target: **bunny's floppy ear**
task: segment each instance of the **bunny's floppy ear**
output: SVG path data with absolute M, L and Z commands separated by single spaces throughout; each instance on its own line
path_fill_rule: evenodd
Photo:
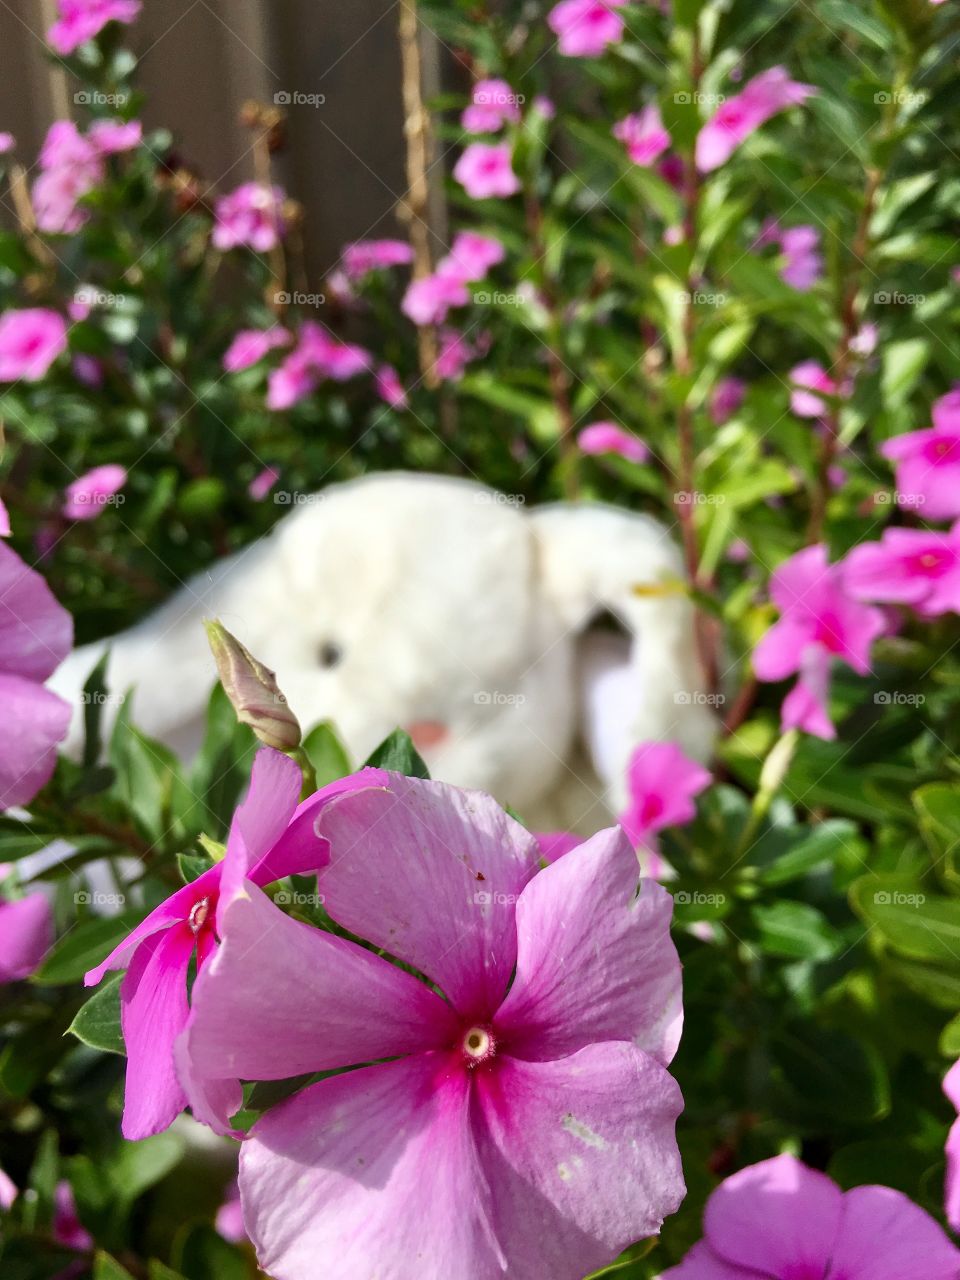
M 542 588 L 564 627 L 579 634 L 579 676 L 582 704 L 582 737 L 615 812 L 625 805 L 625 771 L 633 747 L 646 740 L 674 741 L 697 760 L 709 757 L 716 728 L 696 650 L 694 609 L 681 587 L 685 575 L 680 552 L 664 528 L 651 518 L 606 505 L 586 503 L 582 505 L 556 504 L 531 513 L 540 556 Z M 620 634 L 589 630 L 591 622 L 610 614 L 623 630 Z

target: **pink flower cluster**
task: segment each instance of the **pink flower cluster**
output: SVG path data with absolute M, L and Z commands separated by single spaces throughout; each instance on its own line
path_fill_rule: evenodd
M 483 279 L 492 267 L 504 260 L 505 252 L 502 243 L 496 238 L 469 231 L 456 234 L 449 253 L 441 259 L 433 273 L 412 281 L 408 287 L 401 303 L 401 310 L 417 325 L 437 324 L 443 322 L 451 308 L 466 305 L 470 300 L 469 283 Z
M 624 144 L 633 163 L 643 167 L 650 167 L 671 144 L 670 134 L 664 127 L 658 104 L 650 103 L 639 112 L 628 115 L 613 126 L 613 136 Z
M 520 182 L 512 166 L 512 150 L 509 141 L 494 143 L 473 142 L 464 149 L 453 170 L 453 175 L 472 199 L 505 198 L 516 194 L 520 189 Z
M 461 125 L 466 132 L 473 134 L 497 133 L 507 123 L 516 124 L 521 121 L 520 99 L 507 82 L 499 79 L 484 79 L 474 85 L 471 102 L 461 115 Z
M 67 329 L 65 320 L 58 313 L 46 308 L 11 309 L 0 315 L 0 382 L 26 381 L 31 382 L 39 381 L 45 376 L 56 359 L 67 349 Z
M 741 92 L 723 102 L 699 132 L 696 143 L 696 163 L 701 172 L 709 172 L 723 165 L 738 147 L 763 124 L 774 115 L 793 105 L 801 104 L 817 90 L 813 86 L 793 81 L 783 66 L 774 66 L 750 80 Z
M 770 219 L 764 225 L 754 247 L 761 247 L 774 243 L 778 244 L 783 257 L 779 273 L 783 281 L 800 291 L 808 291 L 821 278 L 823 271 L 823 259 L 820 250 L 820 235 L 816 228 L 810 225 L 801 225 L 783 230 L 775 220 Z
M 628 0 L 562 0 L 548 14 L 548 24 L 558 38 L 558 47 L 561 54 L 573 57 L 596 57 L 603 53 L 608 46 L 618 43 L 622 37 L 625 25 L 624 20 L 617 11 L 625 5 Z
M 283 215 L 284 193 L 280 187 L 254 182 L 242 184 L 233 191 L 220 197 L 215 205 L 215 221 L 211 239 L 215 248 L 224 251 L 243 246 L 261 253 L 267 253 L 276 246 L 285 233 L 286 227 Z
M 381 239 L 379 240 L 358 241 L 345 245 L 341 255 L 341 267 L 348 280 L 357 283 L 373 272 L 411 263 L 413 259 L 413 250 L 407 242 L 393 239 Z
M 47 38 L 52 48 L 63 57 L 71 54 L 82 44 L 96 37 L 111 20 L 130 25 L 139 14 L 141 6 L 140 0 L 58 0 L 58 19 L 47 32 Z
M 607 421 L 599 421 L 591 424 L 581 430 L 577 438 L 578 445 L 583 454 L 594 455 L 614 454 L 624 459 L 638 464 L 647 461 L 650 456 L 650 450 L 644 442 L 615 423 Z
M 322 324 L 312 321 L 304 321 L 295 348 L 269 376 L 266 402 L 269 409 L 276 410 L 288 409 L 310 395 L 325 377 L 337 381 L 345 381 L 371 368 L 372 358 L 364 348 L 335 339 Z
M 883 445 L 879 452 L 896 463 L 896 487 L 898 504 L 909 509 L 921 508 L 925 517 L 934 520 L 952 519 L 960 516 L 960 386 L 934 403 L 932 412 L 933 427 L 896 436 Z
M 224 369 L 228 372 L 240 372 L 260 362 L 271 350 L 288 345 L 293 341 L 293 335 L 284 326 L 274 325 L 265 330 L 241 330 L 236 333 L 222 359 Z
M 97 121 L 84 136 L 72 121 L 64 120 L 50 126 L 40 152 L 38 163 L 41 172 L 33 184 L 32 200 L 39 230 L 49 233 L 73 233 L 83 226 L 90 214 L 78 203 L 105 180 L 107 156 L 136 148 L 142 139 L 142 127 L 139 121 Z

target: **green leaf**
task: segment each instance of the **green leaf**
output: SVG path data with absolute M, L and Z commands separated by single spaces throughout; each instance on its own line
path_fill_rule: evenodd
M 912 800 L 920 818 L 920 827 L 936 859 L 953 853 L 960 844 L 960 788 L 946 784 L 934 783 L 920 788 L 913 793 Z
M 302 746 L 315 770 L 317 786 L 321 787 L 350 773 L 350 761 L 330 722 L 320 722 L 309 732 L 303 742 Z
M 151 1259 L 148 1264 L 148 1280 L 187 1280 L 180 1273 L 173 1270 L 155 1259 Z
M 930 355 L 929 343 L 923 338 L 910 338 L 885 344 L 882 349 L 881 398 L 888 413 L 903 408 L 923 372 Z
M 195 855 L 183 853 L 177 853 L 177 860 L 178 868 L 184 884 L 189 884 L 197 879 L 214 865 L 213 859 L 207 855 Z
M 761 949 L 768 954 L 794 959 L 821 961 L 832 957 L 842 946 L 842 937 L 816 908 L 804 903 L 785 900 L 771 904 L 754 906 L 751 913 L 758 931 L 758 943 Z
M 124 1055 L 125 1047 L 121 1026 L 120 1001 L 120 985 L 123 975 L 117 974 L 102 984 L 92 997 L 80 1008 L 69 1028 L 76 1037 L 89 1046 L 104 1052 Z
M 408 734 L 402 730 L 398 729 L 392 732 L 374 751 L 365 763 L 365 767 L 375 767 L 403 774 L 410 777 L 429 778 L 429 772 L 425 763 L 417 752 Z
M 53 948 L 32 980 L 39 985 L 48 986 L 79 982 L 88 970 L 97 966 L 113 949 L 143 919 L 140 913 L 127 912 L 121 915 L 107 918 L 85 918 L 73 927 Z
M 109 658 L 109 651 L 105 651 L 89 676 L 83 688 L 84 745 L 82 759 L 82 765 L 85 770 L 93 768 L 99 761 L 102 750 L 100 727 L 103 709 L 107 699 L 106 670 Z
M 762 868 L 758 876 L 759 882 L 769 887 L 780 886 L 802 877 L 815 868 L 826 863 L 834 863 L 848 850 L 857 848 L 862 844 L 855 823 L 840 819 L 830 819 L 810 828 L 801 828 L 795 835 L 788 848 L 770 864 Z
M 871 1045 L 844 1032 L 803 1022 L 795 1024 L 775 1037 L 772 1045 L 781 1080 L 786 1089 L 784 1105 L 802 1119 L 819 1123 L 831 1119 L 844 1125 L 859 1125 L 878 1120 L 890 1110 L 890 1085 L 882 1060 Z
M 186 1148 L 184 1139 L 168 1131 L 133 1143 L 124 1143 L 108 1168 L 108 1175 L 116 1196 L 122 1202 L 129 1204 L 169 1174 L 180 1163 Z
M 133 1280 L 132 1275 L 112 1257 L 103 1251 L 98 1251 L 95 1257 L 93 1272 L 93 1280 Z
M 941 1053 L 952 1059 L 960 1058 L 960 1012 L 944 1027 L 939 1044 Z
M 943 896 L 930 894 L 900 877 L 868 875 L 856 880 L 850 890 L 851 903 L 857 914 L 879 934 L 894 950 L 911 959 L 933 962 L 952 970 L 960 970 L 960 901 Z

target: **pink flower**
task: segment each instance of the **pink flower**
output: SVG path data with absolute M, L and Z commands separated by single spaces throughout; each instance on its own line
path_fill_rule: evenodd
M 780 245 L 785 261 L 780 271 L 781 280 L 800 291 L 808 291 L 821 277 L 823 270 L 823 260 L 819 251 L 820 235 L 814 227 L 804 225 L 785 230 L 780 239 Z
M 650 103 L 639 112 L 628 115 L 613 126 L 612 132 L 614 137 L 623 142 L 632 161 L 641 167 L 649 167 L 671 145 L 671 138 L 663 123 L 658 104 Z
M 104 179 L 105 169 L 103 154 L 94 142 L 82 135 L 72 121 L 58 121 L 50 126 L 41 149 L 38 162 L 41 171 L 32 188 L 32 200 L 39 229 L 49 233 L 71 233 L 79 229 L 88 218 L 87 212 L 78 207 L 78 202 Z
M 292 341 L 292 335 L 286 328 L 277 325 L 265 330 L 250 329 L 238 331 L 223 357 L 223 368 L 229 372 L 239 372 L 253 366 L 261 360 L 273 349 L 286 345 Z
M 734 377 L 726 377 L 719 381 L 713 391 L 710 399 L 709 408 L 711 418 L 715 425 L 720 426 L 729 420 L 741 407 L 746 391 L 746 383 L 741 379 Z
M 216 1213 L 215 1228 L 218 1234 L 229 1242 L 235 1244 L 245 1243 L 248 1239 L 244 1224 L 238 1183 L 235 1179 L 230 1186 L 223 1202 Z
M 932 406 L 932 416 L 934 425 L 938 430 L 960 432 L 960 384 L 950 392 L 939 398 Z
M 392 408 L 401 409 L 407 407 L 408 401 L 407 394 L 396 370 L 391 365 L 381 365 L 374 376 L 377 393 L 384 402 Z
M 439 335 L 439 348 L 434 369 L 441 380 L 455 382 L 460 380 L 470 360 L 480 354 L 479 348 L 473 344 L 461 333 L 455 330 L 444 328 Z
M 903 434 L 890 439 L 881 446 L 880 454 L 896 463 L 897 502 L 900 506 L 914 508 L 922 506 L 926 517 L 933 520 L 953 518 L 960 515 L 960 427 L 946 429 L 935 427 Z
M 9 309 L 0 316 L 0 382 L 11 382 L 19 380 L 34 382 L 41 380 L 47 373 L 54 361 L 67 349 L 67 332 L 65 320 L 58 313 L 46 308 Z
M 576 57 L 594 57 L 602 54 L 607 47 L 620 41 L 624 28 L 624 21 L 615 10 L 621 7 L 627 0 L 562 0 L 548 14 L 548 23 L 551 29 L 558 37 L 558 47 L 561 54 Z
M 828 1177 L 787 1154 L 744 1168 L 721 1184 L 709 1197 L 704 1214 L 704 1240 L 693 1248 L 680 1265 L 663 1272 L 662 1280 L 792 1280 L 955 1280 L 960 1266 L 960 1253 L 930 1216 L 900 1192 L 884 1186 L 858 1186 L 844 1192 Z
M 0 1168 L 0 1209 L 6 1211 L 10 1209 L 17 1197 L 18 1193 L 18 1189 L 16 1185 L 4 1171 Z
M 9 514 L 5 505 L 0 498 L 0 537 L 8 537 L 11 533 L 11 528 Z
M 784 67 L 776 65 L 750 80 L 740 93 L 722 103 L 708 122 L 701 129 L 696 140 L 696 165 L 703 172 L 712 171 L 724 163 L 738 146 L 772 116 L 793 105 L 802 103 L 817 90 L 814 86 L 792 81 Z
M 843 563 L 844 583 L 849 594 L 859 600 L 880 603 L 909 605 L 924 617 L 934 617 L 949 612 L 960 612 L 960 524 L 949 533 L 895 528 L 886 529 L 880 542 L 868 542 L 854 548 Z
M 53 596 L 42 576 L 26 566 L 8 546 L 0 541 L 0 703 L 3 707 L 3 733 L 0 737 L 0 810 L 28 803 L 53 774 L 57 744 L 66 736 L 72 712 L 68 703 L 42 686 L 71 649 L 73 637 L 72 618 Z
M 71 369 L 76 380 L 85 386 L 96 389 L 100 388 L 104 382 L 103 366 L 97 358 L 84 353 L 78 353 L 71 358 Z
M 276 467 L 266 467 L 259 472 L 248 485 L 248 494 L 253 501 L 259 502 L 264 500 L 279 479 L 280 473 Z
M 585 837 L 564 831 L 540 832 L 535 833 L 542 859 L 549 863 L 556 861 L 584 843 Z
M 53 917 L 49 902 L 43 892 L 37 891 L 15 901 L 0 901 L 0 985 L 28 978 L 38 969 L 54 938 Z
M 51 1227 L 51 1236 L 55 1242 L 67 1248 L 79 1251 L 88 1251 L 94 1248 L 94 1239 L 80 1221 L 71 1184 L 63 1179 L 56 1186 L 54 1197 L 54 1212 Z
M 945 1188 L 945 1212 L 948 1223 L 953 1231 L 960 1233 L 960 1114 L 950 1128 L 945 1149 L 947 1168 Z M 943 1081 L 943 1090 L 955 1109 L 960 1113 L 960 1060 L 949 1071 Z
M 225 251 L 242 245 L 262 253 L 267 252 L 274 248 L 285 233 L 286 229 L 282 214 L 284 192 L 277 186 L 270 187 L 256 182 L 248 182 L 218 199 L 215 208 L 215 223 L 212 235 L 212 242 L 215 248 Z
M 470 231 L 461 231 L 455 236 L 449 253 L 438 263 L 437 271 L 440 275 L 453 277 L 468 282 L 482 279 L 492 267 L 502 262 L 505 256 L 505 250 L 502 242 L 495 238 Z
M 670 900 L 659 885 L 637 881 L 636 859 L 621 831 L 605 830 L 542 871 L 538 842 L 485 795 L 390 773 L 385 783 L 330 802 L 322 817 L 332 856 L 316 882 L 330 916 L 344 929 L 423 974 L 436 990 L 372 950 L 287 917 L 249 882 L 230 899 L 221 918 L 221 947 L 196 980 L 189 1026 L 177 1053 L 192 1104 L 222 1127 L 224 1110 L 208 1106 L 227 1072 L 248 1080 L 285 1079 L 302 1072 L 337 1072 L 271 1108 L 255 1125 L 241 1148 L 240 1184 L 246 1225 L 263 1269 L 286 1280 L 310 1280 L 322 1256 L 327 1280 L 399 1274 L 397 1259 L 425 1258 L 434 1277 L 540 1276 L 576 1280 L 614 1258 L 626 1244 L 656 1232 L 684 1194 L 673 1124 L 683 1102 L 666 1068 L 677 1046 L 681 1015 L 679 962 L 669 936 Z
M 454 167 L 453 176 L 461 184 L 472 199 L 500 198 L 512 196 L 520 190 L 520 183 L 512 168 L 511 145 L 506 142 L 491 144 L 476 142 L 467 146 Z
M 583 454 L 592 455 L 615 454 L 633 463 L 644 463 L 650 456 L 650 450 L 644 442 L 615 423 L 607 421 L 601 421 L 589 425 L 581 430 L 577 438 L 577 443 Z
M 63 513 L 67 519 L 85 521 L 97 518 L 127 481 L 126 469 L 117 464 L 107 464 L 95 468 L 74 480 L 66 489 Z
M 267 407 L 273 410 L 287 409 L 312 393 L 324 378 L 345 381 L 370 368 L 372 359 L 368 351 L 358 345 L 343 343 L 331 336 L 322 324 L 306 320 L 302 326 L 297 346 L 277 369 L 273 370 L 268 378 Z
M 96 37 L 109 21 L 131 24 L 140 12 L 140 0 L 59 0 L 59 18 L 47 32 L 47 38 L 52 48 L 60 55 L 66 56 L 72 53 L 82 44 Z
M 442 323 L 451 307 L 466 305 L 470 300 L 470 293 L 464 280 L 454 273 L 434 273 L 411 282 L 401 302 L 401 309 L 406 316 L 417 325 L 425 325 Z
M 815 361 L 806 361 L 794 367 L 789 374 L 790 380 L 799 388 L 791 391 L 790 406 L 793 413 L 800 417 L 817 418 L 827 414 L 828 406 L 817 392 L 830 396 L 836 396 L 847 393 L 829 375 L 822 365 Z
M 519 123 L 521 117 L 517 97 L 508 83 L 499 79 L 480 80 L 474 86 L 471 104 L 462 112 L 461 125 L 465 131 L 472 134 L 497 132 L 505 123 Z
M 826 546 L 818 543 L 797 553 L 778 568 L 771 579 L 770 593 L 782 616 L 763 636 L 753 653 L 754 672 L 761 681 L 775 682 L 799 672 L 800 681 L 784 703 L 782 718 L 783 728 L 800 728 L 821 738 L 835 738 L 835 731 L 827 713 L 827 690 L 831 660 L 838 657 L 861 675 L 869 674 L 872 642 L 887 629 L 882 611 L 854 600 L 846 589 L 843 565 L 828 565 Z
M 86 986 L 98 984 L 108 970 L 127 969 L 120 991 L 122 1026 L 127 1053 L 126 1089 L 122 1129 L 125 1138 L 136 1140 L 161 1131 L 171 1124 L 187 1101 L 174 1068 L 173 1045 L 188 1021 L 187 974 L 195 954 L 198 973 L 206 966 L 222 933 L 222 895 L 233 890 L 233 875 L 249 874 L 254 884 L 266 884 L 290 874 L 312 872 L 328 855 L 328 848 L 314 826 L 327 799 L 356 784 L 349 778 L 334 782 L 300 805 L 301 771 L 289 757 L 270 749 L 260 749 L 254 760 L 249 791 L 232 819 L 225 859 L 179 890 L 147 916 L 105 960 L 85 975 Z M 375 769 L 355 775 L 365 782 L 382 777 Z
M 4 131 L 0 131 L 0 155 L 4 155 L 9 153 L 15 149 L 16 143 L 15 137 L 10 132 Z
M 114 154 L 134 149 L 139 145 L 142 139 L 142 123 L 136 120 L 125 122 L 118 120 L 98 120 L 91 125 L 87 136 L 102 154 Z
M 627 769 L 628 807 L 619 820 L 633 846 L 655 849 L 655 835 L 665 827 L 685 824 L 696 816 L 694 797 L 706 788 L 712 780 L 709 771 L 690 759 L 673 742 L 647 742 L 637 747 L 632 754 Z
M 355 282 L 360 280 L 374 271 L 388 268 L 397 265 L 408 265 L 413 259 L 413 250 L 407 242 L 391 239 L 380 240 L 358 241 L 344 246 L 341 259 L 343 270 L 348 280 Z
M 532 110 L 536 112 L 545 120 L 551 120 L 555 118 L 556 114 L 556 108 L 554 102 L 548 97 L 544 95 L 536 95 L 531 105 Z
M 278 411 L 287 409 L 309 396 L 319 384 L 320 377 L 312 362 L 299 347 L 283 360 L 280 366 L 270 372 L 267 385 L 266 405 L 270 410 Z

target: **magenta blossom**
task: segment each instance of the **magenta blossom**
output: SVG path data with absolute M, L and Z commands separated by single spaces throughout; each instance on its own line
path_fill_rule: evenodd
M 11 1208 L 18 1195 L 18 1189 L 10 1177 L 0 1167 L 0 1210 L 7 1211 Z
M 709 785 L 712 779 L 709 771 L 687 757 L 674 742 L 647 742 L 634 749 L 627 767 L 628 805 L 619 820 L 634 847 L 656 851 L 656 834 L 666 827 L 686 824 L 696 816 L 694 798 Z
M 427 1257 L 430 1275 L 488 1280 L 505 1274 L 575 1280 L 615 1257 L 627 1243 L 656 1232 L 684 1194 L 673 1124 L 683 1102 L 666 1066 L 676 1049 L 681 1019 L 679 962 L 669 936 L 670 900 L 655 882 L 637 882 L 637 862 L 621 831 L 607 829 L 541 871 L 539 843 L 485 795 L 390 773 L 385 784 L 330 801 L 322 818 L 332 857 L 316 881 L 327 911 L 338 925 L 424 974 L 431 987 L 370 949 L 287 917 L 249 881 L 228 902 L 221 920 L 222 945 L 194 985 L 192 1014 L 177 1055 L 195 1112 L 223 1127 L 226 1106 L 210 1106 L 228 1076 L 260 1081 L 357 1066 L 309 1086 L 264 1114 L 241 1147 L 240 1187 L 246 1225 L 263 1269 L 283 1280 L 310 1280 L 321 1256 L 328 1280 L 407 1274 Z
M 495 133 L 506 123 L 519 123 L 521 118 L 518 97 L 507 82 L 499 79 L 485 79 L 477 82 L 474 87 L 471 102 L 461 115 L 461 125 L 466 132 L 473 134 Z
M 512 156 L 510 144 L 506 142 L 492 144 L 476 142 L 467 146 L 454 167 L 453 175 L 472 199 L 503 198 L 512 196 L 520 190 L 520 183 L 512 167 Z
M 224 251 L 240 246 L 245 246 L 263 254 L 274 248 L 285 233 L 286 228 L 282 212 L 284 193 L 281 188 L 256 182 L 247 182 L 218 199 L 215 208 L 215 223 L 212 235 L 212 242 L 215 248 Z
M 813 86 L 793 81 L 784 67 L 774 66 L 750 80 L 741 92 L 722 103 L 708 122 L 701 129 L 696 140 L 696 165 L 704 173 L 720 167 L 752 133 L 774 115 L 790 106 L 802 103 L 817 90 Z
M 900 528 L 887 528 L 879 542 L 866 542 L 854 548 L 843 563 L 843 573 L 846 589 L 855 599 L 877 603 L 909 605 L 924 617 L 936 617 L 948 612 L 960 613 L 960 523 L 948 533 Z
M 442 323 L 451 308 L 466 305 L 470 300 L 470 292 L 465 281 L 453 273 L 441 274 L 437 272 L 411 281 L 401 302 L 401 310 L 416 325 L 426 325 Z
M 229 372 L 239 372 L 253 366 L 265 357 L 273 349 L 287 345 L 292 341 L 292 334 L 284 326 L 275 325 L 265 330 L 250 329 L 238 331 L 223 356 L 223 368 Z
M 836 396 L 849 393 L 849 388 L 839 386 L 818 361 L 806 361 L 792 368 L 788 376 L 795 387 L 791 392 L 790 403 L 791 411 L 799 417 L 816 418 L 827 415 L 828 407 L 821 395 Z
M 407 407 L 408 399 L 406 391 L 395 368 L 389 365 L 381 365 L 375 375 L 375 386 L 378 394 L 382 401 L 391 407 L 397 409 L 403 409 Z
M 56 1187 L 54 1197 L 54 1212 L 51 1227 L 51 1234 L 54 1241 L 67 1248 L 84 1252 L 94 1249 L 94 1238 L 83 1225 L 79 1217 L 71 1184 L 65 1180 L 61 1180 Z
M 407 242 L 391 239 L 356 241 L 345 246 L 341 254 L 342 270 L 350 282 L 358 282 L 374 271 L 388 268 L 393 266 L 409 264 L 413 259 L 413 250 Z
M 863 676 L 870 671 L 870 653 L 873 641 L 887 629 L 882 611 L 853 599 L 845 585 L 843 565 L 829 565 L 826 546 L 818 543 L 795 554 L 778 568 L 771 579 L 770 595 L 782 615 L 762 638 L 753 653 L 753 666 L 758 679 L 774 683 L 799 672 L 799 681 L 784 703 L 782 714 L 783 729 L 798 728 L 826 740 L 836 736 L 828 715 L 827 696 L 831 660 L 839 658 Z
M 463 333 L 449 328 L 442 328 L 439 334 L 438 352 L 434 368 L 437 375 L 441 380 L 455 382 L 460 380 L 470 360 L 481 354 L 485 348 L 483 343 L 472 344 Z
M 601 55 L 607 47 L 620 41 L 624 30 L 624 21 L 616 11 L 625 4 L 627 0 L 562 0 L 548 14 L 548 24 L 558 38 L 558 47 L 561 54 L 576 57 L 593 57 Z
M 255 884 L 264 885 L 291 874 L 311 872 L 328 858 L 328 847 L 315 827 L 326 800 L 356 785 L 354 778 L 339 779 L 300 804 L 301 771 L 289 757 L 271 749 L 262 749 L 255 756 L 248 793 L 235 813 L 228 838 L 226 857 L 168 898 L 140 923 L 100 964 L 86 974 L 85 985 L 97 985 L 109 970 L 128 969 L 120 989 L 122 1029 L 127 1052 L 126 1088 L 122 1130 L 127 1139 L 139 1139 L 167 1129 L 186 1104 L 173 1064 L 173 1045 L 188 1021 L 187 974 L 195 955 L 198 974 L 202 972 L 222 935 L 223 895 L 233 888 L 231 867 L 242 866 Z M 383 775 L 374 769 L 356 775 L 362 783 L 380 780 Z
M 63 513 L 67 519 L 85 521 L 94 519 L 102 513 L 106 506 L 115 500 L 115 496 L 127 481 L 127 471 L 119 464 L 107 464 L 95 468 L 74 480 L 66 489 Z
M 17 900 L 0 902 L 0 985 L 24 979 L 32 975 L 39 967 L 44 956 L 52 944 L 54 936 L 53 917 L 49 902 L 43 892 L 37 891 Z
M 960 515 L 960 387 L 936 401 L 932 410 L 934 424 L 932 428 L 903 434 L 887 441 L 880 449 L 881 455 L 896 462 L 897 502 L 904 507 L 923 506 L 925 516 L 931 519 L 951 519 Z
M 47 32 L 47 38 L 52 48 L 60 55 L 66 56 L 72 53 L 82 44 L 96 37 L 109 21 L 116 21 L 126 24 L 132 23 L 138 15 L 141 7 L 140 0 L 58 0 L 58 19 Z
M 0 537 L 8 537 L 11 533 L 11 526 L 8 512 L 6 506 L 0 498 Z
M 57 745 L 66 736 L 71 716 L 70 705 L 42 685 L 72 648 L 73 620 L 54 597 L 43 578 L 28 566 L 5 544 L 0 541 L 0 703 L 3 707 L 3 732 L 0 736 L 0 810 L 28 803 L 53 774 Z
M 650 167 L 671 144 L 670 135 L 664 126 L 658 104 L 650 103 L 639 112 L 628 115 L 613 126 L 612 135 L 624 144 L 631 160 L 639 166 Z
M 42 380 L 55 360 L 67 349 L 67 331 L 65 319 L 56 312 L 46 308 L 9 309 L 0 316 L 0 382 L 11 382 L 19 380 L 34 382 Z
M 945 1213 L 950 1227 L 956 1232 L 960 1233 L 960 1060 L 948 1072 L 943 1082 L 943 1091 L 958 1114 L 950 1129 L 945 1149 L 947 1168 L 945 1188 Z
M 258 502 L 263 501 L 273 488 L 280 476 L 279 470 L 274 467 L 265 467 L 249 483 L 247 491 L 251 499 Z
M 823 271 L 823 259 L 819 250 L 820 238 L 818 231 L 813 226 L 801 225 L 784 231 L 780 238 L 780 247 L 785 260 L 779 273 L 783 281 L 799 291 L 808 291 L 821 278 Z
M 40 152 L 38 164 L 41 171 L 32 188 L 32 200 L 39 229 L 51 233 L 71 233 L 79 229 L 88 217 L 87 211 L 78 208 L 78 202 L 104 179 L 105 169 L 103 155 L 94 142 L 81 134 L 72 121 L 57 121 L 50 126 Z
M 665 1272 L 660 1280 L 955 1280 L 960 1272 L 960 1254 L 936 1222 L 901 1192 L 882 1186 L 858 1186 L 844 1192 L 828 1177 L 786 1154 L 741 1170 L 721 1184 L 708 1199 L 704 1215 L 704 1240 L 693 1248 L 681 1264 Z
M 548 863 L 554 862 L 584 843 L 585 837 L 565 831 L 535 832 L 539 846 L 542 860 Z
M 244 1225 L 238 1184 L 235 1178 L 230 1184 L 223 1202 L 218 1209 L 215 1220 L 215 1229 L 221 1237 L 234 1244 L 245 1244 L 248 1239 Z
M 710 416 L 715 425 L 721 426 L 737 413 L 743 402 L 746 391 L 746 383 L 741 379 L 730 376 L 722 379 L 718 382 L 711 395 L 709 405 Z
M 0 156 L 8 154 L 14 150 L 16 146 L 16 140 L 13 134 L 6 131 L 0 131 Z
M 611 421 L 599 421 L 584 428 L 578 433 L 577 444 L 583 453 L 589 455 L 615 454 L 626 460 L 636 463 L 643 463 L 649 459 L 650 451 L 647 445 L 637 437 Z
M 269 376 L 266 402 L 268 409 L 277 410 L 289 408 L 312 393 L 324 378 L 340 381 L 345 381 L 369 369 L 372 362 L 370 354 L 361 346 L 341 342 L 335 338 L 319 323 L 307 321 L 302 324 L 298 345 Z
M 142 125 L 140 121 L 100 120 L 92 123 L 87 136 L 102 154 L 115 154 L 134 149 L 142 142 Z
M 468 282 L 482 279 L 492 267 L 502 262 L 505 256 L 505 250 L 501 241 L 493 237 L 470 231 L 461 231 L 455 236 L 449 252 L 438 264 L 437 271 L 442 275 L 451 275 Z

